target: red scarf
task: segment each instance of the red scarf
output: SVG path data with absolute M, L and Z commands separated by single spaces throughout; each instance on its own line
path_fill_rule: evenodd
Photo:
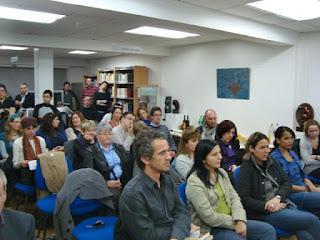
M 37 136 L 33 136 L 33 138 L 35 146 L 35 152 L 33 149 L 32 145 L 31 145 L 29 140 L 25 134 L 23 136 L 22 142 L 24 158 L 26 160 L 33 160 L 37 159 L 37 155 L 41 154 L 42 152 L 39 138 Z

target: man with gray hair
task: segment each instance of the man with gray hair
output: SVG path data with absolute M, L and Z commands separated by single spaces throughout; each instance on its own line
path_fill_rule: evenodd
M 138 166 L 142 169 L 141 173 L 134 177 L 125 187 L 120 197 L 119 205 L 120 217 L 116 225 L 115 236 L 115 240 L 160 239 L 168 239 L 182 240 L 189 236 L 191 221 L 187 208 L 179 199 L 176 186 L 170 175 L 167 174 L 170 169 L 171 154 L 169 145 L 162 133 L 154 131 L 147 131 L 137 135 L 135 139 L 133 145 L 134 156 Z
M 0 168 L 0 240 L 21 240 L 19 239 L 27 240 L 35 240 L 35 223 L 34 218 L 32 215 L 22 212 L 8 209 L 4 209 L 4 205 L 6 200 L 6 195 L 7 179 L 3 171 Z

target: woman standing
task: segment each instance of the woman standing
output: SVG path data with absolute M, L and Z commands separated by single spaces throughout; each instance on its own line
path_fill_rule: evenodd
M 304 125 L 304 131 L 305 135 L 301 138 L 300 143 L 300 150 L 304 173 L 316 178 L 320 179 L 320 127 L 319 123 L 315 120 L 308 120 Z
M 231 183 L 228 175 L 220 166 L 222 158 L 219 145 L 215 141 L 209 140 L 201 140 L 198 144 L 195 150 L 195 158 L 191 173 L 187 180 L 186 193 L 193 224 L 199 226 L 202 234 L 210 231 L 215 240 L 226 239 L 230 240 L 253 239 L 267 240 L 276 239 L 275 229 L 267 223 L 251 220 L 247 220 L 245 211 L 238 196 Z
M 60 121 L 57 113 L 49 113 L 44 116 L 42 120 L 43 122 L 40 128 L 36 133 L 37 135 L 42 137 L 45 139 L 47 148 L 50 150 L 54 150 L 63 151 L 63 146 L 67 139 L 65 132 L 60 128 Z
M 221 166 L 224 170 L 228 172 L 229 175 L 233 173 L 236 168 L 239 161 L 239 149 L 240 147 L 239 142 L 237 139 L 237 130 L 235 124 L 231 121 L 227 120 L 223 120 L 217 127 L 216 134 L 216 138 L 219 145 L 221 149 L 222 159 Z
M 111 101 L 110 96 L 109 87 L 107 82 L 102 82 L 100 85 L 99 91 L 97 91 L 94 95 L 94 100 L 95 108 L 97 112 L 97 117 L 96 121 L 99 122 L 100 122 L 104 115 L 109 112 L 110 104 Z
M 37 119 L 30 117 L 24 117 L 21 123 L 23 130 L 23 136 L 19 138 L 14 142 L 13 147 L 13 167 L 20 170 L 21 183 L 27 185 L 34 185 L 34 171 L 29 170 L 28 162 L 37 159 L 38 155 L 46 152 L 46 144 L 44 139 L 35 135 L 35 131 L 37 126 Z
M 315 187 L 315 186 L 310 180 L 306 178 L 303 172 L 301 162 L 299 158 L 295 152 L 291 150 L 295 136 L 293 130 L 284 126 L 280 126 L 275 132 L 275 143 L 276 149 L 269 155 L 277 160 L 281 167 L 284 171 L 291 181 L 291 188 L 292 192 L 289 197 L 299 208 L 312 211 L 313 210 L 320 209 L 320 189 Z
M 276 227 L 296 235 L 301 239 L 319 239 L 319 235 L 320 221 L 314 214 L 299 210 L 295 206 L 288 198 L 291 192 L 291 184 L 288 178 L 277 162 L 272 160 L 269 156 L 270 151 L 268 138 L 263 134 L 259 132 L 254 132 L 249 138 L 246 145 L 246 154 L 244 157 L 245 160 L 241 166 L 239 181 L 236 185 L 243 204 L 246 210 L 249 219 L 263 220 Z
M 83 115 L 80 111 L 76 111 L 71 114 L 69 122 L 69 126 L 65 131 L 68 141 L 75 139 L 81 134 L 81 125 L 84 120 L 85 120 Z
M 191 128 L 187 128 L 187 129 L 183 131 L 180 141 L 178 149 L 178 155 L 176 159 L 175 166 L 176 171 L 179 173 L 183 180 L 186 180 L 188 174 L 194 163 L 194 155 L 195 149 L 200 139 L 200 133 L 198 129 Z

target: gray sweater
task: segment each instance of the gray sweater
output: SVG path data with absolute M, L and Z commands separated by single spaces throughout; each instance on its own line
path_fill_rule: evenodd
M 303 170 L 305 174 L 309 174 L 313 171 L 319 168 L 320 168 L 320 161 L 319 161 L 315 159 L 317 157 L 314 155 L 312 155 L 312 146 L 310 141 L 308 137 L 304 136 L 303 136 L 300 141 L 300 150 L 301 158 L 303 166 Z
M 172 137 L 168 128 L 166 125 L 162 125 L 156 126 L 152 125 L 152 122 L 149 126 L 151 130 L 157 131 L 163 134 L 167 141 L 168 141 L 170 148 L 170 150 L 172 150 L 176 152 L 177 152 L 176 144 L 175 143 L 173 137 Z
M 75 199 L 78 195 L 82 200 L 89 199 L 95 199 L 100 200 L 104 204 L 112 208 L 113 208 L 112 198 L 112 194 L 107 187 L 104 179 L 100 173 L 93 169 L 87 168 L 82 169 L 76 170 L 70 173 L 67 177 L 62 188 L 58 193 L 55 207 L 54 218 L 54 228 L 57 239 L 69 240 L 74 239 L 72 235 L 72 230 L 74 227 L 74 223 L 70 211 L 70 206 Z

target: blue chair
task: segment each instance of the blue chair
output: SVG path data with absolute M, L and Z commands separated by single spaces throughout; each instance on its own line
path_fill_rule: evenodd
M 36 191 L 36 187 L 35 186 L 25 185 L 19 182 L 15 184 L 15 188 L 16 190 L 20 195 L 17 200 L 16 210 L 18 209 L 21 204 L 23 204 L 24 208 L 24 210 L 25 212 L 27 207 L 30 199 L 35 196 Z
M 307 175 L 305 177 L 311 181 L 316 184 L 320 184 L 320 179 Z
M 113 216 L 109 217 L 94 217 L 86 219 L 81 222 L 73 229 L 72 233 L 74 237 L 78 240 L 113 240 L 114 231 L 114 227 L 116 223 L 117 219 L 117 217 Z M 100 226 L 96 224 L 98 221 L 102 221 L 104 225 L 100 225 Z
M 178 187 L 178 193 L 180 198 L 183 203 L 187 206 L 187 200 L 185 191 L 186 187 L 186 182 L 182 182 Z
M 292 236 L 293 234 L 290 233 L 284 230 L 277 228 L 275 228 L 276 233 L 278 237 L 288 238 Z M 233 178 L 235 185 L 236 187 L 238 183 L 239 185 L 240 172 L 241 166 L 239 166 L 233 173 Z
M 38 210 L 44 216 L 40 217 L 40 221 L 41 225 L 38 232 L 38 238 L 40 235 L 41 231 L 43 231 L 43 239 L 46 239 L 46 235 L 48 218 L 53 216 L 54 214 L 56 199 L 56 193 L 44 197 L 37 201 L 36 205 Z M 99 211 L 99 210 L 105 206 L 99 201 L 94 199 L 86 200 L 81 200 L 78 196 L 73 202 L 70 207 L 70 211 L 72 216 L 77 216 L 75 217 L 83 216 L 87 214 Z M 48 190 L 41 170 L 40 163 L 38 162 L 35 174 L 36 185 L 38 189 L 43 190 Z M 66 158 L 69 173 L 73 171 L 73 167 L 70 161 Z

